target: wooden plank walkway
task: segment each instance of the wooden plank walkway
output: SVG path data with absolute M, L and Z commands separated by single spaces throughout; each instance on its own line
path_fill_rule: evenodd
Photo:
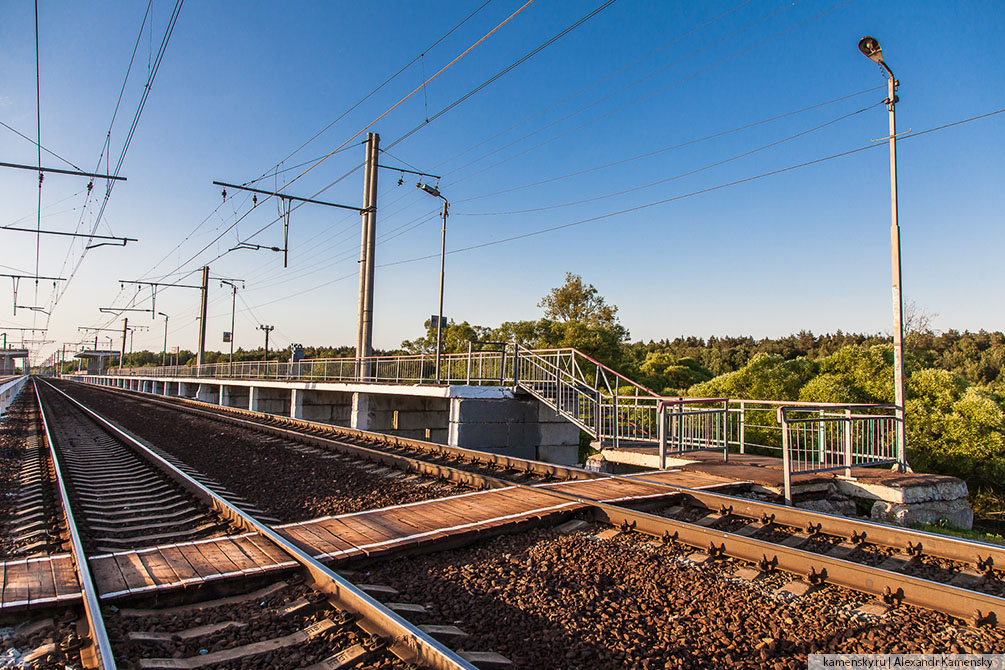
M 514 486 L 281 525 L 274 528 L 320 560 L 342 561 L 361 556 L 372 557 L 447 539 L 456 539 L 493 528 L 575 512 L 592 501 L 613 503 L 657 498 L 675 494 L 663 484 L 692 488 L 715 489 L 735 485 L 736 481 L 701 473 L 680 470 L 638 474 L 637 479 L 608 477 L 536 485 L 540 492 Z M 98 555 L 89 560 L 101 599 L 109 600 L 161 590 L 177 589 L 227 578 L 282 571 L 297 565 L 274 544 L 257 534 L 246 534 Z M 0 609 L 7 610 L 36 607 L 80 598 L 79 587 L 69 554 L 0 563 Z M 559 500 L 547 493 L 547 488 L 578 496 L 583 502 Z
M 0 563 L 0 573 L 2 573 L 2 597 L 0 597 L 0 608 L 23 609 L 70 602 L 81 599 L 80 589 L 70 554 L 56 555 L 9 561 Z

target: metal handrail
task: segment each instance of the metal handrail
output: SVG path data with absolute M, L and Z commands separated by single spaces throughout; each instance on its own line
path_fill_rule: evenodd
M 714 410 L 724 417 L 715 430 L 723 430 L 723 457 L 727 459 L 730 448 L 744 454 L 751 448 L 777 453 L 785 461 L 784 445 L 785 431 L 779 408 L 835 414 L 860 422 L 868 420 L 869 412 L 894 408 L 890 405 L 863 403 L 825 403 L 773 400 L 666 398 L 574 348 L 530 349 L 513 342 L 496 351 L 471 351 L 442 356 L 440 382 L 436 380 L 433 354 L 355 358 L 306 359 L 297 362 L 251 361 L 205 365 L 138 368 L 105 371 L 108 375 L 209 379 L 270 379 L 362 383 L 504 385 L 523 390 L 593 437 L 603 448 L 634 444 L 665 448 L 659 433 L 668 402 L 679 402 L 691 412 L 702 402 L 722 402 L 724 407 Z M 885 458 L 875 458 L 875 463 L 887 462 Z M 361 379 L 360 370 L 368 371 Z
M 857 409 L 864 409 L 862 404 L 841 405 L 832 403 L 810 404 L 801 403 L 797 406 L 788 404 L 777 407 L 777 420 L 781 427 L 785 502 L 792 505 L 791 474 L 843 470 L 846 477 L 851 477 L 851 468 L 901 463 L 897 453 L 897 439 L 903 414 L 893 404 L 878 404 L 866 407 L 879 413 L 853 413 Z

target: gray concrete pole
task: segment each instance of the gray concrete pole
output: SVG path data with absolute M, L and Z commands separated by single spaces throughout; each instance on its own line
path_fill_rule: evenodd
M 235 323 L 236 303 L 236 293 L 237 289 L 236 284 L 232 284 L 233 293 L 232 298 L 232 312 L 231 329 L 230 356 L 229 363 L 232 367 L 233 360 L 235 332 L 234 334 Z
M 200 309 L 199 343 L 197 357 L 197 365 L 203 365 L 205 357 L 205 348 L 207 321 L 208 288 L 209 280 L 209 267 L 205 265 L 202 269 L 201 302 Z
M 903 344 L 904 330 L 903 315 L 902 276 L 900 230 L 898 216 L 898 198 L 895 106 L 897 101 L 896 90 L 899 83 L 887 67 L 889 73 L 888 84 L 889 136 L 891 193 L 891 254 L 894 331 L 893 335 L 894 355 L 895 399 L 897 418 L 897 459 L 899 469 L 908 469 L 906 453 L 905 390 Z
M 126 350 L 126 341 L 128 330 L 128 318 L 124 318 L 124 322 L 122 334 L 122 339 L 120 355 L 119 366 L 120 371 L 123 367 L 123 362 Z
M 362 360 L 372 355 L 373 286 L 374 274 L 374 257 L 377 199 L 377 183 L 379 152 L 379 135 L 375 133 L 368 133 L 365 171 L 364 176 L 364 205 L 361 246 L 360 273 L 360 289 L 356 355 L 358 359 L 358 378 L 365 379 L 369 377 L 369 361 Z
M 166 366 L 167 337 L 168 333 L 168 315 L 165 314 L 164 335 L 162 357 L 162 367 Z
M 441 381 L 442 330 L 443 312 L 444 282 L 445 258 L 445 240 L 447 224 L 448 208 L 448 202 L 443 198 L 442 215 L 441 248 L 441 259 L 439 281 L 439 297 L 437 317 L 437 329 L 435 363 L 435 375 L 437 384 Z

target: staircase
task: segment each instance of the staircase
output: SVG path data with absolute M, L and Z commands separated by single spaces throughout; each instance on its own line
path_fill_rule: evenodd
M 589 434 L 603 446 L 615 448 L 629 444 L 659 444 L 658 415 L 660 396 L 649 389 L 631 380 L 575 349 L 531 350 L 515 344 L 513 379 L 516 386 L 530 394 Z

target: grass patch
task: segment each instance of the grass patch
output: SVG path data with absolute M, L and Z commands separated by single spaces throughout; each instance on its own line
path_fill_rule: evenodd
M 588 458 L 593 455 L 600 453 L 600 451 L 592 447 L 591 443 L 593 439 L 589 434 L 581 430 L 579 436 L 579 451 L 578 449 L 579 463 L 584 466 Z
M 996 544 L 1005 545 L 1005 536 L 997 533 L 989 532 L 977 528 L 970 530 L 957 528 L 947 523 L 938 523 L 936 524 L 913 524 L 915 529 L 933 533 Z

